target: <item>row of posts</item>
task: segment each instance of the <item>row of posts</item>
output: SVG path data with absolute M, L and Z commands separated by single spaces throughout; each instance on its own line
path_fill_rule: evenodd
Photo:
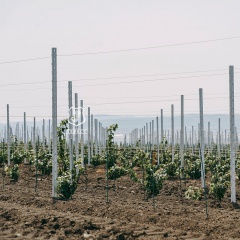
M 157 163 L 159 164 L 159 147 L 164 144 L 165 140 L 167 140 L 168 144 L 172 149 L 172 161 L 174 161 L 174 155 L 176 144 L 178 144 L 181 164 L 181 168 L 184 168 L 184 152 L 189 146 L 191 146 L 193 154 L 195 145 L 199 145 L 196 150 L 200 153 L 201 165 L 201 173 L 202 187 L 205 187 L 205 172 L 204 155 L 206 146 L 208 151 L 210 151 L 214 142 L 213 133 L 210 129 L 210 122 L 208 122 L 208 127 L 207 138 L 204 128 L 203 98 L 203 91 L 201 87 L 199 90 L 199 114 L 198 135 L 194 129 L 193 125 L 189 136 L 190 144 L 188 144 L 188 135 L 186 129 L 184 126 L 184 95 L 181 95 L 181 127 L 180 132 L 174 133 L 174 104 L 171 105 L 171 137 L 168 129 L 168 134 L 164 133 L 163 124 L 163 109 L 161 109 L 161 128 L 159 133 L 159 120 L 157 115 L 156 120 L 156 133 L 154 126 L 155 121 L 153 120 L 147 123 L 140 129 L 137 128 L 131 131 L 129 135 L 129 145 L 141 147 L 148 153 L 149 148 L 157 150 Z M 230 164 L 231 186 L 231 202 L 236 202 L 236 194 L 235 171 L 235 161 L 238 144 L 238 139 L 237 130 L 235 126 L 234 103 L 234 67 L 230 65 L 229 70 L 229 119 L 230 131 L 227 135 L 227 130 L 225 130 L 225 148 L 228 144 L 230 147 Z M 223 135 L 221 131 L 221 121 L 219 117 L 218 122 L 218 132 L 216 142 L 219 156 L 220 156 L 224 145 L 222 139 L 223 139 Z M 194 141 L 194 132 L 195 134 L 195 144 Z M 207 139 L 207 143 L 205 143 L 205 139 Z M 161 140 L 161 145 L 160 144 L 160 138 Z
M 16 139 L 20 142 L 22 142 L 24 146 L 24 150 L 26 151 L 28 147 L 28 143 L 31 142 L 33 149 L 35 149 L 37 136 L 39 137 L 40 143 L 44 150 L 47 144 L 51 148 L 52 135 L 51 128 L 52 128 L 51 123 L 49 118 L 48 122 L 48 131 L 46 131 L 45 120 L 43 118 L 42 127 L 42 133 L 39 128 L 40 127 L 36 127 L 36 117 L 33 118 L 33 125 L 31 128 L 30 137 L 26 120 L 26 112 L 24 112 L 22 130 L 21 132 L 19 128 L 19 123 L 16 124 L 15 133 L 14 135 L 10 123 L 9 104 L 7 104 L 7 127 L 5 131 L 0 134 L 0 140 L 3 142 L 7 142 L 9 147 L 8 162 L 10 165 L 10 147 L 12 142 Z M 81 146 L 81 158 L 83 158 L 83 148 L 86 144 L 90 150 L 89 153 L 90 158 L 95 154 L 101 153 L 105 147 L 106 137 L 106 128 L 103 127 L 101 122 L 97 119 L 93 119 L 93 114 L 90 114 L 90 106 L 88 109 L 88 131 L 84 132 L 83 125 L 81 123 L 81 132 L 78 134 L 74 134 L 75 138 L 68 142 L 71 150 L 72 147 L 71 142 L 73 142 L 75 146 L 75 151 L 76 159 L 80 158 L 79 157 L 79 142 Z M 83 101 L 81 99 L 81 105 L 83 105 Z M 71 159 L 73 155 L 70 153 Z M 75 94 L 76 99 L 78 94 Z M 69 136 L 73 136 L 71 133 Z M 69 126 L 71 127 L 71 123 Z
M 52 155 L 53 159 L 52 176 L 52 196 L 53 198 L 57 197 L 57 180 L 58 174 L 57 167 L 57 49 L 53 47 L 52 52 Z M 235 163 L 236 151 L 236 133 L 234 111 L 234 71 L 233 66 L 229 66 L 229 103 L 230 121 L 230 164 L 231 186 L 231 201 L 236 203 Z M 201 156 L 202 186 L 205 187 L 204 150 L 205 150 L 203 112 L 203 94 L 202 89 L 199 89 L 199 111 L 200 115 L 199 138 Z M 180 152 L 181 168 L 184 168 L 184 96 L 181 94 L 181 119 L 180 142 Z M 148 130 L 148 122 L 141 130 L 140 138 L 144 137 L 143 141 L 140 142 L 144 144 L 147 140 L 147 150 L 148 152 L 149 143 L 154 143 L 154 121 L 150 121 Z M 90 108 L 88 108 L 88 164 L 90 164 L 91 153 L 93 153 L 93 130 L 93 116 L 90 115 Z M 10 130 L 9 109 L 9 105 L 7 105 L 7 132 L 8 154 L 8 164 L 10 164 Z M 174 106 L 171 104 L 171 123 L 172 153 L 174 153 Z M 73 140 L 73 135 L 69 133 L 70 161 L 70 171 L 73 166 L 72 152 Z M 69 108 L 72 108 L 72 83 L 69 81 Z M 131 144 L 138 136 L 138 132 L 136 128 L 130 135 Z M 157 126 L 157 133 L 158 161 L 159 164 L 159 144 L 158 117 L 156 118 Z M 161 108 L 161 141 L 163 141 L 163 111 Z M 26 146 L 26 113 L 24 113 L 24 142 Z M 35 145 L 36 127 L 36 120 L 34 117 L 33 138 L 33 145 Z M 75 93 L 75 107 L 77 107 L 78 101 L 78 97 Z M 220 148 L 221 139 L 221 135 L 219 130 L 218 143 Z M 78 146 L 78 136 L 75 135 L 75 142 Z M 81 140 L 83 140 L 83 134 L 81 134 Z M 95 131 L 95 141 L 97 135 Z M 126 137 L 124 140 L 124 145 L 126 142 Z M 76 147 L 75 151 L 78 151 L 78 147 Z M 84 104 L 81 100 L 81 106 Z M 208 128 L 210 128 L 210 124 L 208 124 Z M 78 156 L 78 152 L 76 152 L 76 156 Z M 173 157 L 171 161 L 175 161 Z M 97 126 L 96 121 L 95 122 L 95 126 Z M 147 133 L 149 129 L 150 134 Z M 220 120 L 219 122 L 219 128 L 220 126 Z M 81 131 L 83 126 L 81 125 Z M 193 134 L 193 128 L 191 133 Z M 193 140 L 193 135 L 192 136 L 192 142 Z
M 164 134 L 160 136 L 159 129 L 159 117 L 156 117 L 156 120 L 150 120 L 152 121 L 147 123 L 144 127 L 139 129 L 135 128 L 129 135 L 129 143 L 132 147 L 137 145 L 147 149 L 147 143 L 156 148 L 159 143 L 161 145 L 161 141 L 165 140 L 167 146 L 175 145 L 175 147 L 180 145 L 180 130 L 174 131 L 174 118 L 171 119 L 171 130 L 163 130 Z M 226 146 L 230 145 L 230 131 L 226 130 L 221 130 L 220 125 L 221 120 L 219 117 L 218 121 L 219 125 L 218 126 L 218 130 L 215 134 L 210 128 L 210 122 L 208 122 L 208 130 L 204 132 L 205 146 L 210 152 L 213 148 L 213 146 L 217 146 L 218 157 L 224 151 Z M 194 125 L 188 133 L 186 125 L 184 131 L 184 150 L 191 150 L 194 152 L 195 147 L 200 143 L 200 124 L 198 124 L 198 130 L 194 130 Z M 235 126 L 235 133 L 236 149 L 239 141 L 237 132 L 237 128 Z M 174 107 L 172 104 L 172 111 L 174 111 Z M 151 126 L 151 130 L 149 132 L 149 126 Z M 156 124 L 156 128 L 154 128 L 154 124 Z

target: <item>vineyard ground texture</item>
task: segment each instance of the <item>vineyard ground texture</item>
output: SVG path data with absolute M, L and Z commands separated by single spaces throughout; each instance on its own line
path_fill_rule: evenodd
M 180 183 L 178 179 L 166 180 L 159 195 L 153 199 L 144 200 L 144 195 L 139 183 L 134 183 L 128 176 L 124 176 L 114 182 L 112 179 L 109 183 L 109 204 L 106 203 L 106 182 L 104 165 L 88 169 L 88 182 L 86 190 L 86 176 L 81 176 L 77 191 L 69 201 L 59 200 L 53 201 L 51 197 L 51 176 L 39 176 L 37 188 L 37 193 L 35 193 L 35 169 L 27 165 L 20 165 L 20 177 L 18 182 L 12 182 L 9 178 L 5 177 L 5 188 L 0 190 L 0 239 L 122 239 L 240 239 L 240 229 L 239 225 L 240 215 L 240 210 L 230 203 L 230 192 L 227 193 L 220 207 L 212 198 L 208 200 L 209 219 L 206 219 L 204 199 L 197 201 L 188 200 L 181 198 Z M 186 180 L 186 185 L 182 182 L 182 192 L 190 185 L 200 186 L 200 180 Z M 237 193 L 240 189 L 240 184 L 237 180 Z M 2 177 L 0 182 L 2 186 Z

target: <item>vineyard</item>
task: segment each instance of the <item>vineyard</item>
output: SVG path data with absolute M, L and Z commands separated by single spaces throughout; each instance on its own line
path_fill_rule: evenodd
M 115 140 L 118 123 L 107 126 L 93 115 L 89 106 L 86 117 L 84 113 L 83 100 L 78 101 L 78 93 L 74 95 L 75 103 L 73 105 L 72 82 L 68 80 L 68 117 L 59 121 L 58 115 L 57 92 L 57 49 L 52 48 L 52 120 L 49 119 L 47 127 L 44 118 L 41 126 L 37 125 L 35 116 L 32 126 L 27 126 L 26 113 L 24 111 L 22 129 L 19 121 L 14 129 L 10 122 L 10 106 L 7 104 L 7 125 L 1 133 L 0 162 L 1 175 L 0 214 L 0 229 L 5 239 L 130 239 L 234 239 L 240 236 L 240 230 L 235 224 L 240 217 L 238 204 L 240 185 L 240 157 L 237 130 L 235 126 L 234 105 L 234 67 L 229 66 L 230 129 L 223 134 L 219 120 L 217 135 L 212 132 L 208 121 L 208 131 L 204 130 L 203 89 L 199 88 L 199 120 L 198 131 L 193 129 L 188 133 L 184 124 L 184 95 L 181 95 L 181 129 L 176 131 L 174 123 L 174 104 L 171 105 L 171 128 L 166 131 L 163 126 L 163 109 L 161 109 L 160 128 L 158 116 L 140 128 L 135 128 L 120 142 Z
M 181 152 L 178 143 L 174 147 L 164 138 L 158 146 L 150 143 L 144 145 L 141 138 L 134 144 L 117 144 L 114 140 L 114 134 L 118 127 L 117 123 L 107 127 L 105 147 L 100 148 L 92 144 L 92 155 L 88 144 L 82 146 L 80 142 L 77 149 L 83 149 L 83 158 L 76 156 L 76 145 L 70 150 L 67 142 L 68 119 L 61 121 L 57 129 L 58 145 L 58 158 L 57 198 L 51 198 L 51 192 L 53 163 L 51 146 L 37 138 L 34 148 L 30 140 L 25 148 L 24 143 L 15 137 L 11 142 L 10 149 L 10 165 L 8 165 L 8 143 L 1 142 L 0 162 L 2 171 L 2 189 L 0 197 L 0 213 L 1 231 L 7 239 L 11 238 L 26 239 L 168 239 L 223 239 L 238 238 L 240 230 L 236 227 L 235 223 L 239 218 L 239 207 L 236 203 L 232 204 L 230 200 L 230 146 L 226 144 L 222 148 L 220 154 L 217 144 L 212 143 L 210 148 L 204 150 L 205 168 L 205 184 L 202 188 L 201 176 L 202 170 L 201 166 L 202 158 L 198 145 L 186 147 L 184 151 L 184 166 L 181 165 Z M 240 188 L 240 154 L 236 153 L 237 193 Z M 71 157 L 73 161 L 72 171 L 70 161 Z
M 68 1 L 64 0 L 36 1 L 24 0 L 18 1 L 0 0 L 0 90 L 0 240 L 86 240 L 159 240 L 227 240 L 240 239 L 240 63 L 239 59 L 240 45 L 240 1 L 190 1 L 122 0 L 116 1 L 106 0 Z

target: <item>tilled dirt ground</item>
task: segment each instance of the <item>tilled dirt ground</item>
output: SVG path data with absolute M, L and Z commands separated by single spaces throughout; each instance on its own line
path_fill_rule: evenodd
M 192 201 L 181 198 L 180 181 L 176 179 L 166 180 L 159 196 L 144 201 L 144 194 L 140 184 L 134 182 L 127 176 L 122 177 L 118 182 L 109 181 L 109 203 L 106 203 L 106 183 L 104 166 L 88 169 L 88 180 L 86 185 L 86 176 L 81 177 L 77 190 L 72 199 L 67 201 L 59 200 L 53 201 L 51 197 L 51 176 L 39 176 L 35 193 L 35 171 L 28 166 L 20 166 L 20 177 L 18 182 L 11 182 L 9 178 L 5 177 L 3 190 L 3 180 L 1 175 L 0 184 L 0 239 L 117 239 L 121 240 L 126 239 L 240 239 L 240 209 L 230 203 L 230 196 L 228 192 L 220 208 L 212 199 L 208 199 L 208 219 L 206 219 L 205 201 Z M 190 185 L 200 185 L 200 181 L 187 180 L 185 185 L 183 181 L 181 186 L 183 191 Z M 239 181 L 237 188 L 240 189 Z

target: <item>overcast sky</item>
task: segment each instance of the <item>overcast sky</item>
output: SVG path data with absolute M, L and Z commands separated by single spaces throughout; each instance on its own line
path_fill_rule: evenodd
M 180 114 L 180 94 L 185 95 L 185 113 L 199 113 L 198 95 L 199 87 L 203 88 L 205 113 L 228 113 L 228 69 L 230 64 L 235 66 L 235 112 L 240 113 L 239 99 L 240 95 L 240 27 L 240 0 L 180 0 L 155 1 L 151 0 L 67 0 L 51 0 L 47 1 L 29 0 L 0 0 L 0 6 L 0 83 L 1 87 L 0 102 L 0 122 L 6 122 L 6 104 L 10 103 L 10 113 L 12 121 L 22 119 L 23 111 L 27 111 L 27 116 L 37 116 L 38 119 L 51 117 L 51 48 L 56 46 L 58 55 L 68 55 L 114 51 L 141 48 L 149 48 L 136 51 L 128 51 L 68 56 L 58 56 L 58 113 L 61 118 L 66 117 L 68 108 L 67 81 L 73 80 L 73 92 L 79 93 L 79 99 L 83 99 L 85 107 L 90 106 L 93 114 L 146 115 L 154 116 L 158 115 L 162 107 L 166 115 L 170 115 L 170 105 L 175 104 L 175 114 Z M 165 46 L 177 44 L 211 40 L 225 38 L 233 38 L 226 40 L 170 46 Z M 45 59 L 14 63 L 4 63 L 8 62 L 43 57 L 50 57 Z M 163 47 L 150 48 L 157 46 Z

